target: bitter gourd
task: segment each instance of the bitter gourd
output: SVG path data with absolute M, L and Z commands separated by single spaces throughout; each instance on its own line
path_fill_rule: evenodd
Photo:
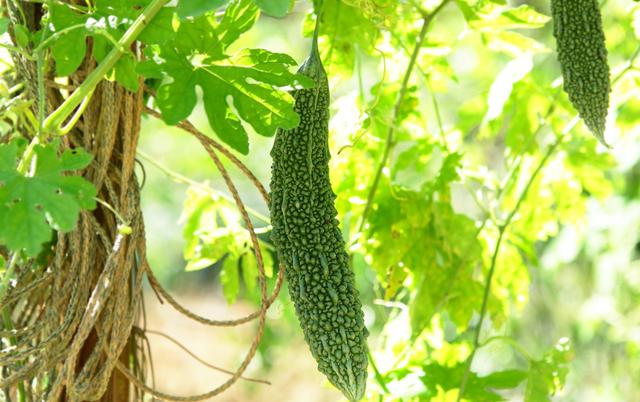
M 597 0 L 551 0 L 551 10 L 553 21 L 553 31 L 557 44 L 558 59 L 561 67 L 565 90 L 569 96 L 571 102 L 592 133 L 605 145 L 604 132 L 609 103 L 610 83 L 610 71 L 607 60 L 607 53 L 601 15 Z
M 335 195 L 331 187 L 328 164 L 330 157 L 328 144 L 329 92 L 327 77 L 318 52 L 316 25 L 311 53 L 297 72 L 315 80 L 315 88 L 294 90 L 295 109 L 301 119 L 298 128 L 277 131 L 271 154 L 273 160 L 272 169 L 270 211 L 273 228 L 272 238 L 280 259 L 284 262 L 289 291 L 306 340 L 321 372 L 352 402 L 361 399 L 365 391 L 367 372 L 367 330 L 364 324 L 362 308 L 355 282 L 354 273 L 350 268 L 334 205 Z

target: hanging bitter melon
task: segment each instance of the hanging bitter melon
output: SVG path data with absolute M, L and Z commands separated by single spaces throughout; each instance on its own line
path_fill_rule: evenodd
M 273 160 L 272 167 L 270 211 L 273 228 L 272 237 L 280 259 L 284 262 L 289 291 L 306 340 L 321 372 L 351 401 L 357 401 L 364 395 L 367 376 L 367 330 L 364 324 L 362 308 L 355 282 L 354 272 L 350 269 L 344 241 L 338 226 L 337 212 L 334 206 L 335 195 L 332 190 L 329 175 L 328 123 L 330 98 L 327 77 L 318 52 L 316 25 L 311 53 L 297 72 L 315 80 L 315 88 L 294 90 L 295 108 L 301 119 L 298 128 L 277 131 L 271 154 Z
M 568 95 L 570 100 L 591 132 L 605 145 L 604 132 L 609 103 L 610 83 L 610 72 L 607 60 L 607 54 L 600 10 L 597 0 L 551 0 L 551 9 L 553 21 L 553 30 L 557 43 L 558 59 L 560 63 L 564 82 L 564 88 Z

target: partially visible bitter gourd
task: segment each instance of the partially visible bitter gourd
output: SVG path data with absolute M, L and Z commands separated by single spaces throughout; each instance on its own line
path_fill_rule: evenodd
M 329 175 L 328 119 L 330 98 L 327 77 L 318 52 L 316 27 L 311 54 L 302 65 L 298 72 L 315 80 L 315 88 L 294 90 L 292 94 L 295 100 L 295 109 L 301 120 L 298 128 L 277 131 L 271 154 L 273 160 L 272 167 L 270 211 L 273 228 L 272 237 L 280 259 L 285 264 L 285 275 L 298 318 L 306 340 L 321 372 L 351 401 L 357 401 L 364 396 L 367 376 L 367 330 L 364 324 L 362 307 L 339 227 Z
M 597 0 L 551 0 L 551 10 L 553 21 L 553 30 L 557 43 L 558 58 L 561 66 L 564 83 L 564 88 L 568 95 L 570 100 L 589 129 L 606 146 L 604 135 L 607 112 L 609 104 L 610 82 L 610 72 L 607 60 L 607 53 L 601 15 Z

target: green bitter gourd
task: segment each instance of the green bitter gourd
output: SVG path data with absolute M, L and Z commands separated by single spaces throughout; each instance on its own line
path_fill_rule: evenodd
M 610 84 L 610 72 L 607 60 L 607 53 L 601 15 L 597 0 L 551 0 L 551 10 L 553 21 L 553 31 L 557 44 L 558 59 L 561 67 L 565 90 L 569 96 L 570 100 L 591 132 L 605 145 L 604 133 L 609 102 Z
M 364 324 L 362 307 L 355 284 L 354 274 L 350 268 L 334 205 L 335 196 L 329 178 L 328 122 L 330 97 L 326 73 L 322 65 L 317 46 L 317 24 L 311 53 L 297 72 L 315 80 L 315 88 L 294 90 L 295 108 L 301 119 L 298 128 L 277 131 L 271 154 L 273 160 L 272 167 L 270 211 L 273 228 L 272 237 L 280 259 L 284 262 L 289 291 L 306 340 L 321 372 L 351 401 L 360 400 L 364 394 L 367 376 L 367 330 Z

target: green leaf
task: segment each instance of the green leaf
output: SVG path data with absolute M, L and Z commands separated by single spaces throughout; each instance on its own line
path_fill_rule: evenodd
M 69 171 L 78 170 L 82 169 L 88 166 L 93 159 L 92 155 L 80 148 L 76 148 L 78 149 L 64 151 L 60 158 L 61 165 L 64 169 Z
M 289 85 L 298 86 L 304 84 L 309 86 L 310 82 L 302 77 L 289 72 L 288 67 L 295 63 L 289 56 L 256 49 L 243 51 L 239 53 L 231 59 L 231 65 L 213 63 L 195 67 L 190 64 L 186 56 L 171 49 L 159 55 L 164 58 L 164 64 L 158 66 L 173 78 L 172 82 L 163 84 L 158 90 L 156 99 L 165 121 L 169 124 L 175 124 L 188 117 L 196 103 L 196 86 L 200 86 L 203 91 L 204 106 L 210 125 L 220 138 L 235 149 L 245 154 L 249 151 L 248 135 L 242 123 L 246 121 L 259 135 L 272 136 L 278 127 L 291 128 L 297 126 L 299 118 L 293 109 L 291 95 L 275 89 Z
M 519 370 L 505 370 L 507 371 L 496 372 L 482 378 L 472 371 L 468 375 L 463 399 L 475 402 L 482 402 L 505 401 L 503 397 L 492 390 L 497 389 L 509 389 L 516 388 L 521 382 L 525 380 L 527 373 Z M 466 367 L 466 363 L 460 363 L 454 366 L 444 366 L 436 363 L 432 363 L 421 367 L 425 374 L 421 379 L 427 389 L 426 394 L 430 396 L 437 396 L 439 388 L 445 391 L 458 389 L 465 375 Z
M 220 269 L 221 280 L 225 297 L 229 303 L 234 303 L 240 291 L 240 267 L 242 274 L 242 279 L 248 292 L 254 296 L 259 294 L 259 290 L 256 286 L 258 275 L 257 263 L 251 247 L 251 240 L 241 215 L 233 204 L 216 195 L 206 191 L 199 187 L 190 187 L 187 191 L 187 195 L 180 221 L 184 224 L 183 235 L 185 242 L 183 253 L 187 262 L 186 271 L 193 271 L 207 268 Z M 264 251 L 262 255 L 266 276 L 271 277 L 273 273 L 273 261 L 270 253 Z
M 130 91 L 135 92 L 138 90 L 139 83 L 138 80 L 138 75 L 136 71 L 136 62 L 131 54 L 126 54 L 118 60 L 116 64 L 115 71 L 115 78 L 122 86 Z
M 511 95 L 514 85 L 526 77 L 533 68 L 533 60 L 528 54 L 519 58 L 510 61 L 496 77 L 489 91 L 488 97 L 487 101 L 489 108 L 485 117 L 485 121 L 490 121 L 499 118 L 502 114 L 504 106 Z
M 54 29 L 53 35 L 66 29 L 67 31 L 54 41 L 52 48 L 52 54 L 56 64 L 56 72 L 58 76 L 67 76 L 74 72 L 80 65 L 84 59 L 86 51 L 86 39 L 88 32 L 84 26 L 85 22 L 85 18 L 75 13 L 68 5 L 54 2 L 50 11 L 51 17 L 51 25 Z
M 197 82 L 196 73 L 186 59 L 174 58 L 167 56 L 165 60 L 167 64 L 165 69 L 173 76 L 180 77 L 173 82 L 168 84 L 164 84 L 159 87 L 156 94 L 156 101 L 162 113 L 163 119 L 169 124 L 176 124 L 185 119 L 190 115 L 197 102 L 197 98 L 195 89 Z
M 353 71 L 355 64 L 356 48 L 371 54 L 376 54 L 375 48 L 380 34 L 378 27 L 364 15 L 362 10 L 355 6 L 348 5 L 340 0 L 323 0 L 322 17 L 319 35 L 319 45 L 321 56 L 329 77 L 341 76 L 349 77 Z M 310 12 L 304 22 L 303 30 L 305 37 L 311 37 L 315 26 L 315 16 Z
M 415 278 L 415 291 L 410 306 L 411 324 L 415 335 L 419 334 L 430 322 L 433 316 L 442 309 L 447 311 L 452 321 L 461 329 L 465 328 L 474 312 L 478 310 L 482 299 L 483 285 L 475 274 L 475 268 L 480 258 L 482 249 L 478 240 L 474 222 L 466 216 L 454 213 L 449 204 L 439 203 L 430 207 L 431 222 L 419 232 L 413 232 L 423 238 L 419 241 L 430 245 L 427 250 L 413 251 L 402 259 L 410 264 Z
M 174 10 L 173 8 L 165 7 L 160 10 L 141 33 L 137 39 L 148 45 L 155 44 L 162 44 L 173 38 L 175 34 L 172 24 L 173 24 Z
M 483 40 L 487 45 L 487 47 L 493 51 L 506 53 L 515 58 L 517 58 L 525 54 L 537 54 L 550 52 L 550 49 L 543 44 L 528 36 L 523 35 L 517 32 L 499 30 L 501 31 L 486 31 L 482 33 Z
M 402 141 L 395 147 L 396 154 L 392 162 L 392 169 L 391 176 L 393 185 L 416 192 L 424 191 L 429 192 L 439 191 L 446 194 L 451 183 L 459 179 L 457 171 L 462 155 L 455 153 L 447 153 L 439 146 L 423 141 Z
M 404 99 L 396 113 L 395 106 L 398 92 L 402 84 L 395 82 L 390 84 L 379 83 L 372 86 L 371 93 L 374 98 L 371 102 L 368 110 L 370 127 L 369 130 L 372 134 L 383 138 L 392 122 L 395 114 L 398 125 L 411 117 L 415 117 L 419 102 L 417 95 L 417 87 L 413 86 L 407 87 Z
M 16 42 L 19 47 L 26 48 L 29 46 L 31 34 L 26 26 L 20 24 L 16 24 L 14 27 L 14 31 Z
M 474 20 L 469 23 L 470 27 L 481 31 L 492 30 L 519 29 L 534 29 L 543 27 L 551 18 L 540 13 L 528 5 L 522 5 L 516 8 L 508 8 L 501 13 L 497 13 L 492 9 L 482 11 L 489 11 L 480 19 Z
M 181 23 L 175 39 L 160 46 L 153 47 L 148 54 L 148 60 L 140 64 L 137 71 L 151 78 L 170 77 L 170 81 L 166 81 L 157 89 L 156 101 L 167 124 L 176 124 L 189 116 L 197 102 L 196 87 L 202 88 L 204 107 L 211 127 L 221 139 L 235 149 L 245 154 L 249 152 L 249 145 L 246 125 L 251 126 L 256 133 L 265 136 L 272 136 L 278 128 L 294 128 L 300 119 L 293 109 L 292 96 L 280 89 L 312 86 L 312 81 L 305 77 L 291 73 L 288 69 L 296 63 L 290 56 L 257 49 L 242 50 L 230 58 L 224 51 L 253 25 L 258 15 L 258 10 L 251 0 L 233 0 L 218 23 L 214 17 L 206 15 Z M 191 63 L 195 58 L 199 63 Z
M 615 168 L 616 164 L 615 158 L 608 152 L 603 152 L 598 146 L 597 142 L 588 137 L 572 136 L 567 142 L 563 143 L 563 149 L 565 149 L 567 156 L 565 163 L 566 168 L 572 173 L 579 182 L 584 190 L 593 196 L 599 199 L 604 199 L 613 193 L 613 185 L 606 172 Z
M 486 377 L 482 377 L 483 381 L 490 387 L 496 389 L 509 389 L 518 387 L 527 377 L 527 372 L 520 370 L 511 369 L 513 370 L 508 370 L 497 372 L 492 373 Z
M 185 241 L 184 256 L 187 261 L 187 271 L 202 269 L 211 266 L 231 254 L 237 258 L 243 248 L 242 244 L 248 240 L 246 232 L 240 225 L 241 217 L 239 213 L 232 208 L 220 198 L 197 188 L 192 187 L 188 190 L 181 219 L 184 224 L 183 234 Z
M 456 214 L 447 202 L 438 202 L 431 198 L 437 191 L 443 193 L 437 186 L 423 186 L 424 192 L 420 193 L 390 186 L 386 180 L 381 182 L 369 220 L 369 228 L 364 245 L 372 265 L 384 287 L 394 289 L 389 274 L 398 269 L 407 270 L 412 277 L 409 313 L 414 337 L 430 324 L 433 315 L 442 310 L 448 311 L 452 321 L 463 330 L 482 301 L 483 286 L 476 274 L 476 267 L 481 258 L 482 247 L 477 238 L 477 231 L 474 221 L 463 215 Z M 450 173 L 440 173 L 446 176 Z
M 30 177 L 23 176 L 16 170 L 17 160 L 19 156 L 17 144 L 13 142 L 9 144 L 0 144 L 0 220 L 0 244 L 5 244 L 12 250 L 16 251 L 24 249 L 29 256 L 36 256 L 44 243 L 51 238 L 51 228 L 65 233 L 74 229 L 81 209 L 94 209 L 96 190 L 92 184 L 79 176 L 63 175 L 66 172 L 83 168 L 91 161 L 91 156 L 81 149 L 67 150 L 58 158 L 54 147 L 38 145 L 35 149 L 36 166 L 34 175 Z
M 125 15 L 129 17 L 135 17 L 139 13 L 141 8 L 147 6 L 152 0 L 95 0 L 95 8 L 102 11 L 106 15 Z
M 294 5 L 294 0 L 254 0 L 254 3 L 266 14 L 274 17 L 281 18 L 286 16 L 292 9 Z
M 242 274 L 242 278 L 248 294 L 259 295 L 259 290 L 257 286 L 259 275 L 258 264 L 252 249 L 247 248 L 247 252 L 243 255 L 241 260 Z M 273 262 L 271 253 L 263 251 L 262 255 L 265 272 L 266 277 L 270 278 L 273 274 Z
M 573 358 L 573 351 L 568 338 L 561 338 L 553 348 L 545 354 L 541 360 L 531 362 L 525 390 L 525 402 L 546 402 L 551 401 L 550 396 L 554 395 L 564 387 L 568 370 L 567 365 Z
M 223 289 L 223 294 L 228 303 L 234 304 L 240 291 L 240 282 L 239 265 L 237 259 L 225 258 L 223 266 L 220 275 L 220 279 Z
M 0 34 L 3 34 L 8 32 L 8 26 L 10 21 L 8 18 L 4 17 L 0 17 Z
M 532 362 L 527 379 L 527 383 L 524 394 L 525 402 L 550 402 L 551 400 L 548 395 L 549 393 L 549 389 L 547 381 L 547 371 L 545 366 L 537 362 Z
M 115 1 L 97 0 L 93 13 L 80 13 L 74 8 L 66 4 L 58 2 L 53 2 L 50 11 L 52 35 L 57 35 L 52 43 L 52 54 L 56 64 L 56 72 L 58 76 L 67 76 L 76 71 L 86 56 L 86 38 L 91 36 L 94 40 L 93 45 L 93 55 L 98 62 L 104 59 L 114 45 L 113 41 L 118 41 L 140 13 L 140 7 L 144 6 L 149 1 Z M 161 44 L 173 38 L 175 34 L 172 24 L 174 9 L 169 6 L 161 9 L 145 28 L 137 39 L 148 45 Z M 126 88 L 133 91 L 137 90 L 138 78 L 135 68 L 137 62 L 132 53 L 124 56 L 116 65 L 109 75 L 115 79 Z
M 227 48 L 238 39 L 240 35 L 248 31 L 254 24 L 259 16 L 259 12 L 257 8 L 250 0 L 234 0 L 227 8 L 223 17 L 219 25 L 216 29 L 220 41 L 225 49 Z
M 457 0 L 457 4 L 466 20 L 469 22 L 483 18 L 482 15 L 495 15 L 499 10 L 505 8 L 501 6 L 506 5 L 506 0 Z
M 177 7 L 177 13 L 180 19 L 185 19 L 189 17 L 198 17 L 210 11 L 212 11 L 226 4 L 230 0 L 179 0 Z
M 223 45 L 218 37 L 216 19 L 208 16 L 191 20 L 183 21 L 178 29 L 174 43 L 166 48 L 174 49 L 182 54 L 204 55 L 209 60 L 222 60 L 226 58 Z

